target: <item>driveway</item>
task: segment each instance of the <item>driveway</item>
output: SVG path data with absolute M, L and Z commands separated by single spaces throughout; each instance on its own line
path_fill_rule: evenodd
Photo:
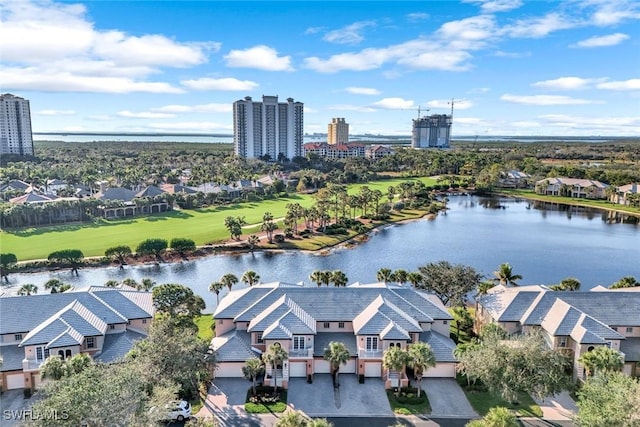
M 426 392 L 432 408 L 432 412 L 429 417 L 437 418 L 440 417 L 449 417 L 472 418 L 478 417 L 478 415 L 471 406 L 462 389 L 454 379 L 448 378 L 424 378 L 422 382 L 422 389 Z
M 244 407 L 247 391 L 252 386 L 248 380 L 239 378 L 217 378 L 213 383 L 209 389 L 208 395 L 203 407 L 196 415 L 199 418 L 209 418 L 214 415 L 223 426 L 257 426 L 264 425 L 260 417 L 245 412 Z
M 534 399 L 541 409 L 543 413 L 543 417 L 545 420 L 558 421 L 571 421 L 573 416 L 577 413 L 578 408 L 574 400 L 570 396 L 568 392 L 565 391 L 555 396 L 549 396 L 542 400 L 535 398 Z
M 308 384 L 304 378 L 290 378 L 289 382 L 288 403 L 294 410 L 299 410 L 312 417 L 374 416 L 393 416 L 386 394 L 382 380 L 378 378 L 367 378 L 363 384 L 358 383 L 357 377 L 352 374 L 340 374 L 340 388 L 334 391 L 330 374 L 315 374 L 313 384 Z

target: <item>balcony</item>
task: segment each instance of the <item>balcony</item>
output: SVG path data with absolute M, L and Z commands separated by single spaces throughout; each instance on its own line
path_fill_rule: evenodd
M 302 358 L 312 358 L 313 356 L 313 349 L 309 348 L 307 349 L 290 349 L 288 354 L 289 358 L 289 359 Z
M 23 369 L 23 371 L 30 371 L 39 370 L 43 362 L 44 364 L 44 360 L 23 359 L 22 363 Z
M 382 350 L 371 350 L 359 349 L 358 352 L 358 357 L 362 359 L 378 359 L 382 358 L 383 352 Z

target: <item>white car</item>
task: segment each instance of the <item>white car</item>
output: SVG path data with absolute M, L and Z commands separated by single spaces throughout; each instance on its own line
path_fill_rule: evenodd
M 192 409 L 190 403 L 184 400 L 179 401 L 173 401 L 167 404 L 164 409 L 162 419 L 166 421 L 181 421 L 186 420 L 190 418 Z M 150 411 L 155 412 L 156 408 L 154 406 Z

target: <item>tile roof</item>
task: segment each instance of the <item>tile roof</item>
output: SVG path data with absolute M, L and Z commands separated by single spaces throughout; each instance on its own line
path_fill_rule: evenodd
M 22 370 L 23 368 L 22 360 L 25 358 L 25 350 L 17 345 L 6 345 L 4 346 L 0 346 L 0 355 L 2 358 L 3 362 L 0 366 L 0 372 L 4 372 L 18 370 Z
M 330 342 L 342 342 L 349 352 L 351 356 L 356 356 L 358 352 L 357 349 L 357 344 L 356 337 L 353 333 L 345 332 L 319 332 L 314 338 L 314 357 L 322 357 L 324 354 L 324 350 L 328 348 Z
M 445 336 L 434 331 L 425 331 L 420 334 L 419 341 L 429 344 L 435 356 L 436 362 L 458 362 L 454 355 L 455 345 L 452 340 Z
M 156 186 L 150 185 L 145 188 L 137 193 L 136 193 L 135 197 L 139 198 L 148 197 L 152 197 L 163 194 L 166 192 Z
M 97 193 L 94 197 L 101 200 L 110 200 L 123 201 L 128 202 L 132 200 L 136 197 L 136 192 L 132 190 L 126 188 L 116 187 L 112 187 L 114 188 L 109 188 L 101 192 Z
M 640 337 L 628 337 L 620 343 L 620 349 L 625 355 L 625 362 L 640 362 Z
M 251 348 L 250 341 L 250 335 L 245 331 L 235 329 L 223 335 L 212 338 L 212 347 L 216 349 L 216 358 L 217 362 L 244 362 L 253 357 L 259 357 L 259 353 Z
M 383 340 L 409 340 L 411 337 L 407 331 L 393 322 L 391 320 L 385 328 L 381 331 L 380 336 Z
M 100 362 L 107 363 L 116 362 L 123 358 L 131 349 L 137 341 L 145 338 L 145 335 L 129 330 L 125 330 L 125 332 L 119 333 L 113 333 L 105 335 L 104 341 L 101 353 L 95 357 L 95 360 Z
M 507 322 L 512 322 L 519 321 L 523 315 L 538 296 L 540 292 L 532 291 L 523 291 L 517 293 L 506 308 L 504 310 L 498 319 L 498 321 Z

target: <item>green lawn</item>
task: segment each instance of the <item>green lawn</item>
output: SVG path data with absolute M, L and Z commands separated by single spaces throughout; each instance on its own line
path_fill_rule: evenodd
M 213 314 L 203 314 L 203 315 L 196 317 L 194 321 L 198 327 L 198 336 L 202 339 L 208 342 L 214 337 L 214 332 L 211 327 L 213 322 Z
M 421 392 L 420 398 L 418 399 L 416 394 L 407 395 L 407 393 L 402 393 L 400 398 L 397 397 L 393 390 L 388 390 L 386 391 L 390 406 L 394 413 L 403 415 L 418 414 L 430 414 L 432 410 L 429 401 L 425 392 Z
M 516 405 L 506 401 L 499 397 L 492 394 L 487 391 L 480 391 L 468 390 L 463 387 L 464 392 L 472 407 L 482 416 L 486 415 L 492 407 L 501 406 L 515 411 L 517 416 L 524 417 L 542 417 L 543 414 L 541 409 L 527 393 L 519 393 L 518 398 L 519 403 Z
M 276 219 L 284 217 L 287 203 L 299 203 L 307 208 L 314 203 L 313 195 L 289 195 L 290 197 L 197 210 L 178 210 L 146 217 L 140 217 L 117 220 L 101 220 L 97 222 L 2 231 L 0 249 L 4 253 L 14 253 L 20 261 L 45 259 L 51 252 L 64 249 L 80 249 L 86 257 L 95 256 L 103 256 L 106 248 L 121 245 L 128 245 L 133 251 L 141 241 L 150 238 L 161 238 L 169 240 L 176 237 L 192 239 L 199 245 L 224 241 L 230 237 L 224 225 L 224 218 L 228 216 L 243 216 L 249 225 L 244 230 L 247 235 L 257 231 L 261 223 L 264 212 L 270 211 Z M 349 192 L 356 192 L 361 186 L 366 185 L 373 190 L 378 189 L 385 193 L 390 185 L 396 185 L 408 179 L 393 179 L 349 186 Z M 437 182 L 432 178 L 420 178 L 427 185 L 433 185 Z
M 604 200 L 595 200 L 557 196 L 541 195 L 530 190 L 512 189 L 501 189 L 496 193 L 511 196 L 515 196 L 529 199 L 561 204 L 590 207 L 617 211 L 627 213 L 634 215 L 640 215 L 640 208 L 636 208 L 618 204 L 614 204 Z

